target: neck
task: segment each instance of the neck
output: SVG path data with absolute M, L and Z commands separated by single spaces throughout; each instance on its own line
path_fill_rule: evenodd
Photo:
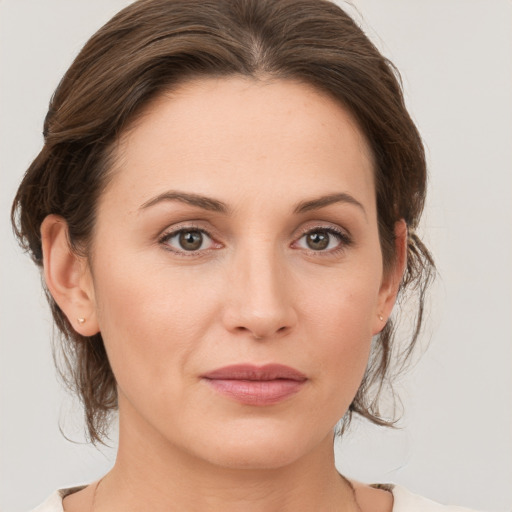
M 220 466 L 196 457 L 162 439 L 137 429 L 131 420 L 129 429 L 125 428 L 121 416 L 118 458 L 112 470 L 104 478 L 97 492 L 94 512 L 149 510 L 156 512 L 174 510 L 228 512 L 243 510 L 249 512 L 296 512 L 316 510 L 341 512 L 358 510 L 351 485 L 338 474 L 334 464 L 333 445 L 333 432 L 307 454 L 278 467 L 262 468 L 244 468 Z

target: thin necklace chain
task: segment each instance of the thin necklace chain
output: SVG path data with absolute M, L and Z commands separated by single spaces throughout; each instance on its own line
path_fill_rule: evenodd
M 353 486 L 350 481 L 340 474 L 341 477 L 350 489 L 352 494 L 353 499 L 358 512 L 362 512 L 362 511 L 357 501 L 356 496 L 355 490 Z M 94 512 L 95 510 L 96 498 L 98 489 L 104 478 L 103 476 L 95 485 L 92 502 L 90 510 L 90 512 Z
M 340 473 L 339 473 L 341 477 L 351 491 L 353 500 L 353 502 L 357 508 L 357 512 L 362 512 L 362 510 L 357 500 L 356 495 L 355 489 L 351 482 L 345 477 Z
M 102 477 L 96 484 L 94 489 L 92 502 L 90 510 L 90 512 L 94 512 L 95 508 L 96 499 L 97 491 L 99 487 L 102 482 L 104 477 Z

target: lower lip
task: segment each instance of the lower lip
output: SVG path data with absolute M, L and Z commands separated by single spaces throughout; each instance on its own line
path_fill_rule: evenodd
M 205 379 L 214 390 L 243 404 L 252 405 L 269 405 L 276 404 L 296 394 L 304 386 L 304 381 L 297 381 L 289 379 L 280 379 L 264 381 L 235 380 L 227 379 Z

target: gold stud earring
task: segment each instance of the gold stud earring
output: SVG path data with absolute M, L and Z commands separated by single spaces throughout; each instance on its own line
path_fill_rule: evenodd
M 82 317 L 78 318 L 77 319 L 78 323 L 81 325 L 85 323 L 86 319 Z

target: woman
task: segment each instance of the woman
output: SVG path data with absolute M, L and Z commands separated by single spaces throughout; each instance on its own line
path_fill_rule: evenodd
M 398 292 L 418 291 L 417 325 L 405 354 L 411 351 L 421 326 L 424 293 L 433 268 L 431 257 L 415 232 L 423 206 L 426 175 L 423 145 L 405 107 L 393 69 L 343 11 L 324 1 L 186 1 L 152 0 L 134 3 L 110 21 L 86 45 L 59 85 L 45 121 L 45 146 L 28 171 L 14 201 L 14 220 L 19 239 L 43 270 L 53 315 L 67 343 L 75 388 L 83 402 L 91 441 L 102 441 L 112 411 L 119 413 L 119 446 L 116 464 L 108 474 L 87 487 L 58 492 L 39 510 L 361 510 L 366 511 L 445 510 L 398 487 L 361 485 L 339 475 L 334 465 L 332 444 L 338 419 L 347 427 L 353 412 L 381 425 L 392 423 L 379 412 L 378 398 L 394 360 L 392 311 Z

